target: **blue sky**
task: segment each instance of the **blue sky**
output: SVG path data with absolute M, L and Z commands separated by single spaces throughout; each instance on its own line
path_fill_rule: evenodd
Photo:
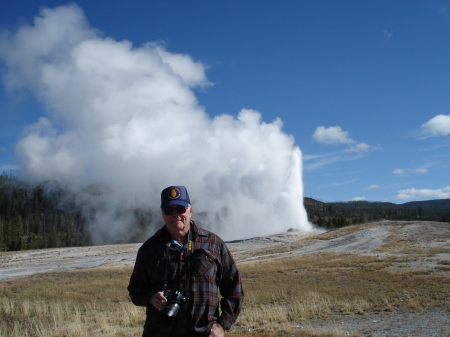
M 170 53 L 187 55 L 204 67 L 206 80 L 192 88 L 198 103 L 211 118 L 222 114 L 236 116 L 243 108 L 259 111 L 263 123 L 271 123 L 278 118 L 283 122 L 282 132 L 292 136 L 302 153 L 304 195 L 326 202 L 357 200 L 402 202 L 450 198 L 450 1 L 242 1 L 77 1 L 91 29 L 97 31 L 98 36 L 119 42 L 127 39 L 136 49 L 149 42 L 155 42 Z M 23 165 L 15 147 L 23 135 L 23 130 L 46 115 L 59 128 L 65 129 L 48 110 L 48 106 L 31 86 L 14 87 L 4 81 L 12 66 L 1 58 L 2 84 L 0 91 L 0 106 L 2 117 L 0 129 L 0 170 L 18 169 Z M 21 24 L 33 25 L 33 17 L 39 15 L 41 6 L 52 8 L 68 4 L 63 1 L 17 1 L 0 2 L 0 29 L 14 34 Z M 4 50 L 0 53 L 5 57 L 9 51 Z

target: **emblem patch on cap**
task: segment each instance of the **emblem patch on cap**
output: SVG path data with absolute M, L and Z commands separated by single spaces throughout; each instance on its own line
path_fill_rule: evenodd
M 178 199 L 180 197 L 181 193 L 179 189 L 174 187 L 172 187 L 168 192 L 168 197 L 171 199 Z

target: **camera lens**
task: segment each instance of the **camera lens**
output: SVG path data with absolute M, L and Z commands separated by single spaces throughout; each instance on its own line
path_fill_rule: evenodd
M 176 316 L 178 312 L 180 307 L 178 303 L 174 303 L 167 305 L 167 306 L 165 310 L 166 315 L 170 317 L 174 317 Z

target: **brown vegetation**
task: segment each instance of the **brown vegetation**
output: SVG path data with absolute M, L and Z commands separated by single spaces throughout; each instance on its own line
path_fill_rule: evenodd
M 337 315 L 344 316 L 359 316 L 379 312 L 400 312 L 427 311 L 436 308 L 450 309 L 450 253 L 445 236 L 423 245 L 425 237 L 416 235 L 417 229 L 398 225 L 389 226 L 390 238 L 370 254 L 361 254 L 334 252 L 297 255 L 274 259 L 266 256 L 280 252 L 293 251 L 307 242 L 311 244 L 311 237 L 297 242 L 286 243 L 259 251 L 266 258 L 240 263 L 246 295 L 242 315 L 227 336 L 296 336 L 337 337 L 347 335 L 337 328 L 319 330 L 304 323 Z M 0 336 L 140 336 L 145 316 L 144 309 L 131 304 L 126 291 L 131 268 L 102 268 L 35 275 L 30 277 L 0 282 Z M 368 226 L 341 229 L 316 236 L 314 240 L 332 240 L 370 227 Z M 410 268 L 416 261 L 424 262 L 427 268 Z M 360 336 L 363 331 L 352 331 L 354 337 Z

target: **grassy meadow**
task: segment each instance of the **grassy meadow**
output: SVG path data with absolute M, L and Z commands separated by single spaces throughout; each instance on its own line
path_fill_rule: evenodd
M 450 279 L 431 272 L 389 273 L 384 269 L 394 263 L 401 262 L 398 258 L 380 258 L 351 254 L 316 254 L 240 265 L 246 296 L 243 310 L 236 324 L 227 336 L 231 337 L 246 336 L 298 336 L 335 337 L 346 336 L 341 330 L 321 331 L 312 329 L 299 329 L 295 326 L 308 320 L 335 314 L 353 315 L 379 311 L 411 310 L 415 311 L 438 307 L 450 308 Z M 32 336 L 46 337 L 51 336 L 141 336 L 145 315 L 144 308 L 134 306 L 130 301 L 126 289 L 132 268 L 94 269 L 36 275 L 31 277 L 0 282 L 0 337 L 7 336 L 21 337 Z M 450 262 L 441 263 L 438 268 L 449 268 Z
M 342 255 L 319 254 L 241 265 L 241 269 L 246 295 L 243 311 L 238 321 L 228 336 L 344 336 L 343 332 L 331 331 L 297 330 L 296 324 L 336 313 L 353 315 L 373 311 L 422 310 L 437 306 L 450 308 L 450 283 L 448 278 L 427 273 L 410 273 L 394 274 L 383 271 L 388 265 L 399 261 L 349 254 Z M 0 301 L 0 336 L 140 336 L 145 314 L 144 309 L 133 305 L 130 301 L 126 289 L 132 268 L 114 268 L 110 269 L 93 269 L 37 275 L 27 278 L 1 282 Z

